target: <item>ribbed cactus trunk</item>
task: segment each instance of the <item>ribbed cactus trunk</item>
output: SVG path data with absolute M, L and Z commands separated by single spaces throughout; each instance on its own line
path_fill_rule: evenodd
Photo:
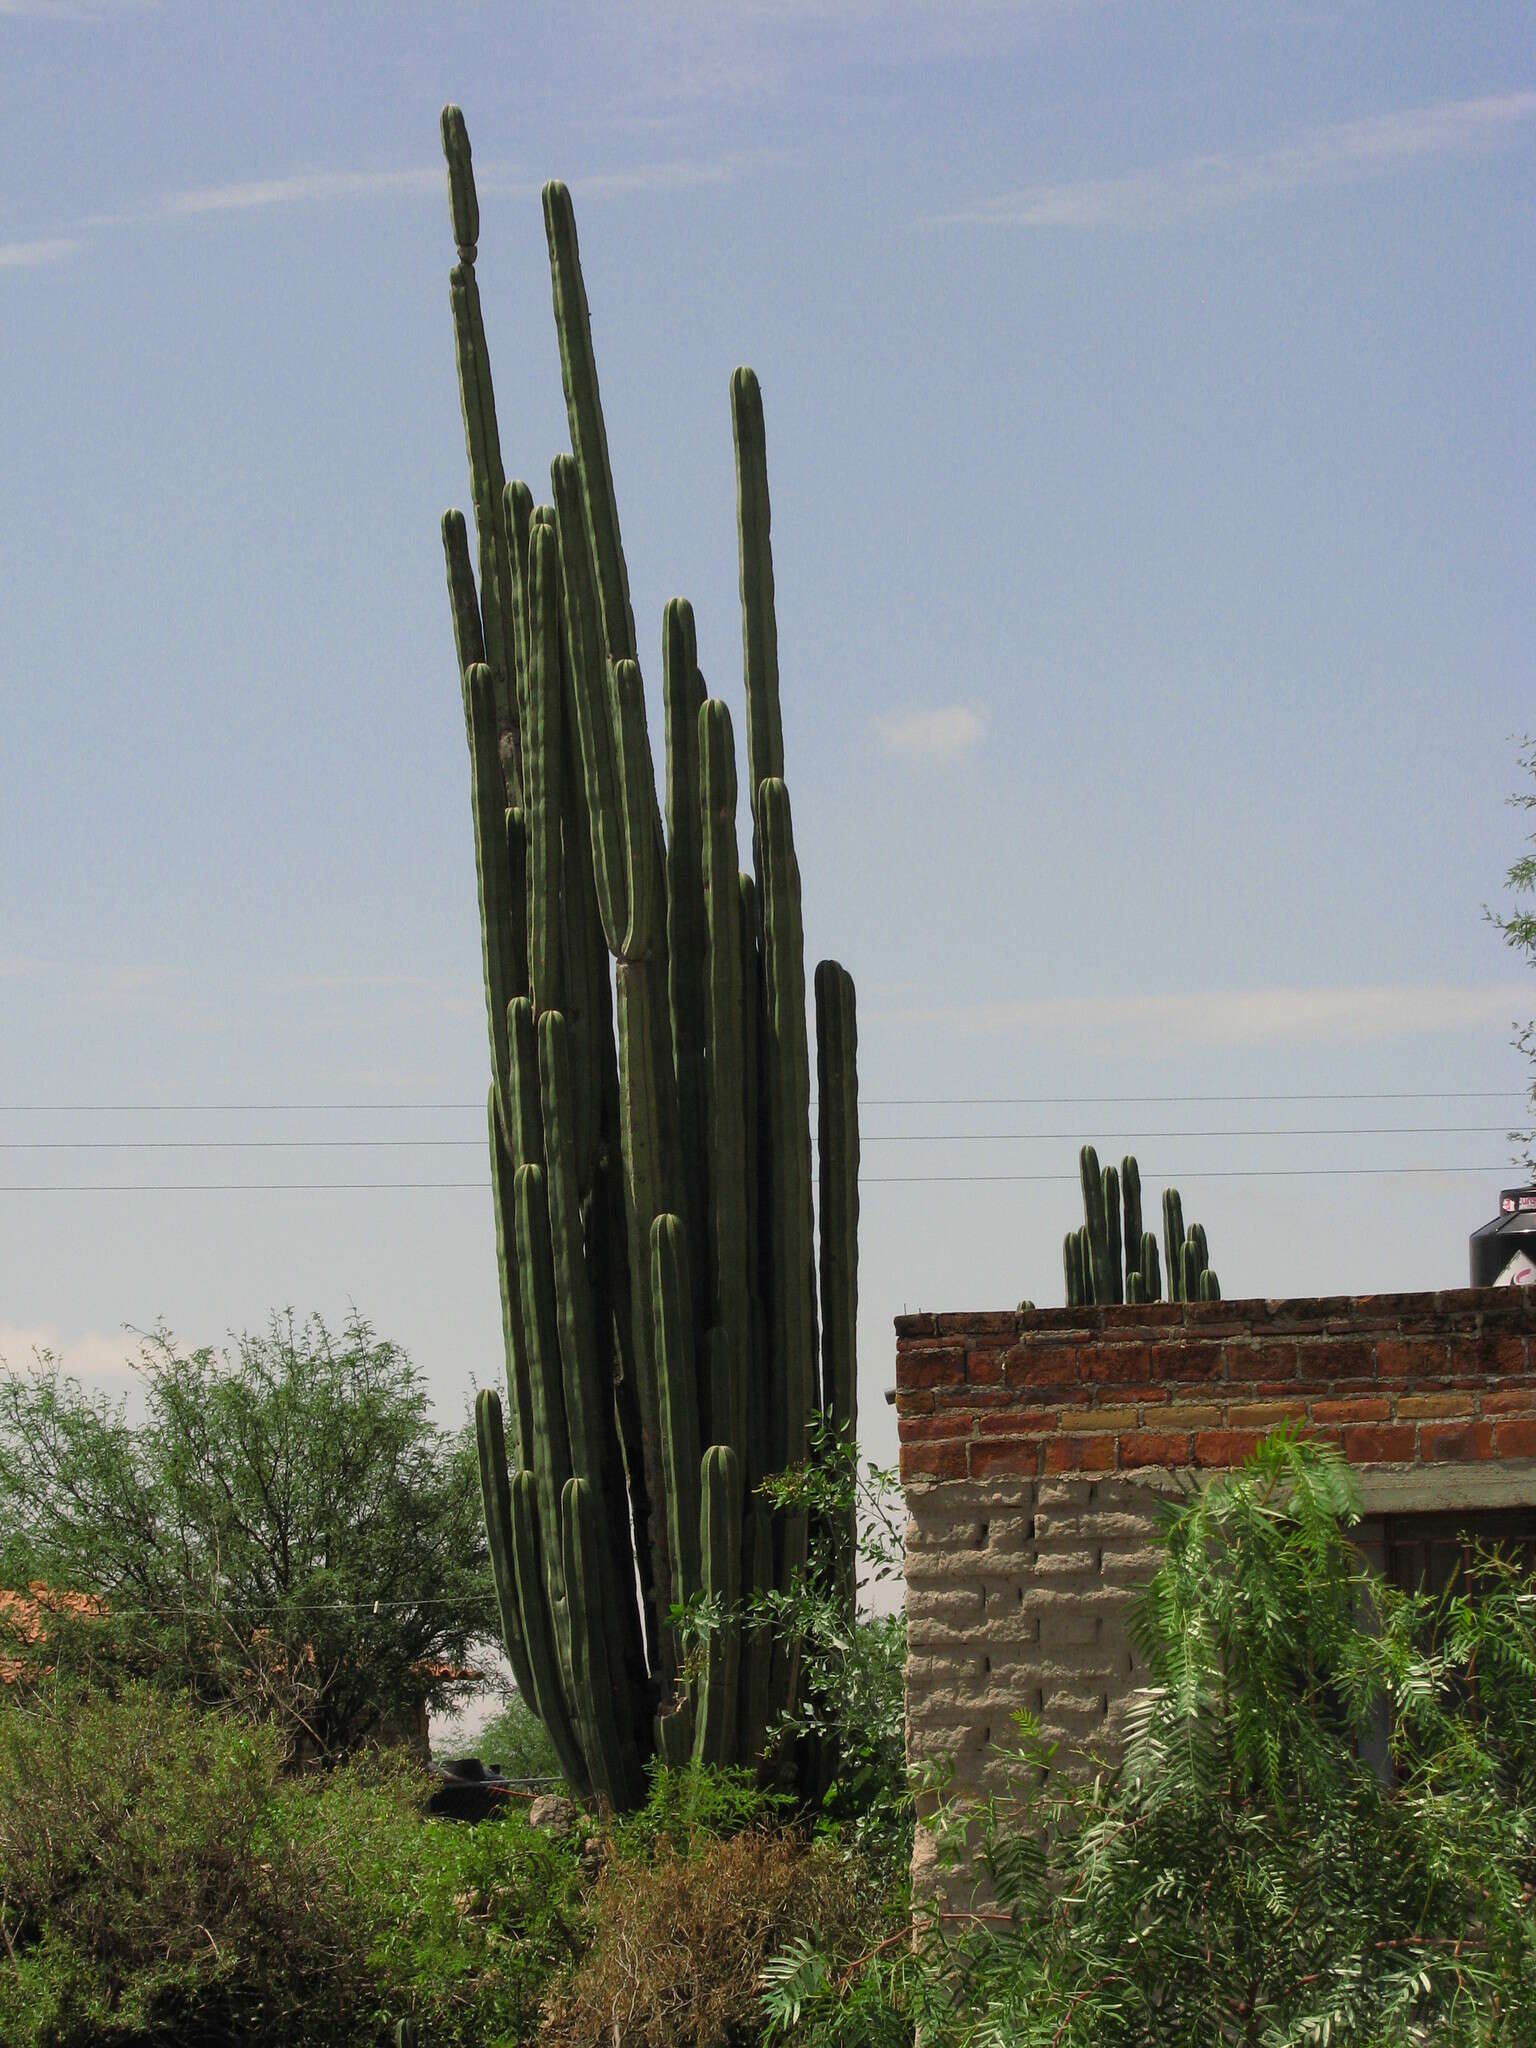
M 463 116 L 450 106 L 442 122 L 455 243 L 451 298 L 475 528 L 450 511 L 442 530 L 467 730 L 492 1082 L 488 1121 L 508 1396 L 480 1395 L 477 1424 L 486 1523 L 507 1659 L 576 1789 L 620 1808 L 642 1797 L 647 1760 L 759 1763 L 797 1682 L 794 1644 L 774 1641 L 746 1607 L 752 1594 L 788 1588 L 807 1563 L 805 1516 L 769 1511 L 761 1482 L 804 1458 L 811 1414 L 856 1431 L 858 1147 L 855 1006 L 851 978 L 830 960 L 815 972 L 821 1245 L 813 1234 L 810 1058 L 799 875 L 784 768 L 763 408 L 754 374 L 732 377 L 753 875 L 739 872 L 736 754 L 730 715 L 700 675 L 692 608 L 674 599 L 663 616 L 666 831 L 662 827 L 628 582 L 571 201 L 559 183 L 544 188 L 545 223 L 572 451 L 552 463 L 550 506 L 505 477 L 475 267 L 479 213 Z M 682 1658 L 673 1609 L 696 1602 L 718 1619 L 698 1658 Z M 828 1535 L 831 1579 L 853 1609 L 852 1517 Z

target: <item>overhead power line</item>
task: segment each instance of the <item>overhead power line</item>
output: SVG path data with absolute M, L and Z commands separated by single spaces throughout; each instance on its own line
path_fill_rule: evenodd
M 274 1139 L 170 1139 L 0 1140 L 0 1152 L 73 1151 L 361 1149 L 483 1149 L 486 1138 L 345 1137 Z M 1118 1138 L 1135 1141 L 1361 1137 L 1365 1136 L 1505 1134 L 1505 1123 L 1476 1125 L 1277 1127 L 1247 1127 L 1115 1132 Z M 861 1133 L 861 1144 L 918 1143 L 1032 1142 L 1079 1143 L 1082 1131 L 953 1131 L 949 1132 Z
M 67 1194 L 207 1192 L 259 1193 L 282 1192 L 376 1192 L 470 1190 L 489 1192 L 489 1177 L 469 1180 L 226 1182 L 175 1183 L 157 1182 L 0 1184 L 0 1194 Z M 1503 1177 L 1519 1170 L 1508 1162 L 1478 1165 L 1331 1166 L 1284 1168 L 1207 1168 L 1147 1169 L 1147 1178 L 1168 1178 L 1173 1171 L 1183 1180 L 1377 1176 L 1390 1177 L 1456 1174 Z M 1078 1183 L 1076 1172 L 930 1175 L 860 1175 L 860 1185 L 1020 1183 Z
M 1517 1087 L 1504 1089 L 1450 1090 L 1259 1092 L 1220 1094 L 1124 1094 L 1028 1096 L 861 1097 L 863 1107 L 1054 1107 L 1239 1103 L 1500 1100 L 1525 1102 L 1528 1091 Z M 485 1097 L 473 1102 L 424 1101 L 412 1102 L 305 1102 L 293 1101 L 173 1103 L 0 1103 L 0 1114 L 226 1114 L 373 1112 L 384 1114 L 442 1112 L 486 1114 Z

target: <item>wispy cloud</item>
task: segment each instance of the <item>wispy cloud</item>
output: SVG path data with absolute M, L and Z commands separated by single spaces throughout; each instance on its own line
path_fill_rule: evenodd
M 913 708 L 876 716 L 872 722 L 882 750 L 893 757 L 919 764 L 934 761 L 954 761 L 969 752 L 980 740 L 986 728 L 986 711 L 963 703 L 925 708 Z
M 1180 994 L 1067 997 L 950 1006 L 907 1013 L 970 1035 L 1020 1034 L 1068 1040 L 1094 1052 L 1122 1046 L 1239 1047 L 1281 1043 L 1365 1043 L 1459 1030 L 1504 1027 L 1529 1007 L 1529 990 L 1515 985 L 1429 984 L 1322 989 L 1281 987 L 1248 991 L 1205 991 Z
M 628 79 L 630 110 L 637 92 L 666 106 L 713 102 L 762 103 L 867 64 L 872 44 L 883 68 L 910 70 L 986 51 L 1034 19 L 1047 20 L 1084 0 L 929 0 L 636 0 L 604 21 L 603 38 Z
M 37 1360 L 55 1360 L 65 1374 L 85 1382 L 122 1381 L 132 1378 L 137 1347 L 127 1335 L 113 1336 L 95 1331 L 67 1338 L 56 1325 L 26 1326 L 0 1323 L 0 1360 L 14 1371 L 25 1371 Z
M 0 244 L 0 269 L 34 268 L 68 260 L 91 247 L 86 237 L 114 230 L 164 227 L 304 208 L 443 197 L 446 172 L 439 162 L 405 167 L 362 170 L 304 170 L 279 177 L 229 181 L 165 192 L 133 208 L 94 214 L 63 232 L 35 239 Z M 723 152 L 710 157 L 673 157 L 574 176 L 569 183 L 578 196 L 595 201 L 725 184 L 756 170 L 789 162 L 791 153 L 777 149 L 751 152 Z M 543 181 L 511 165 L 492 161 L 476 165 L 480 194 L 537 199 Z
M 1111 178 L 1031 186 L 927 217 L 924 224 L 1038 228 L 1162 230 L 1209 218 L 1258 200 L 1313 187 L 1363 180 L 1426 160 L 1482 155 L 1504 144 L 1536 116 L 1536 91 L 1518 91 L 1348 121 L 1315 132 L 1294 143 L 1255 153 L 1201 155 Z
M 81 252 L 88 245 L 74 236 L 53 236 L 0 244 L 0 269 L 33 269 L 66 262 Z
M 445 174 L 441 164 L 416 167 L 355 172 L 317 171 L 299 173 L 279 178 L 240 181 L 167 193 L 133 219 L 148 221 L 167 221 L 329 202 L 440 194 L 445 188 Z
M 77 22 L 98 22 L 117 15 L 158 11 L 160 0 L 0 0 L 0 18 L 22 18 Z

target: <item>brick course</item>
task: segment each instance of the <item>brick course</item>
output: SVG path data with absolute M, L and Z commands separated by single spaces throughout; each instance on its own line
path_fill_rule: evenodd
M 1501 1444 L 1488 1424 L 1508 1414 L 1536 1414 L 1536 1299 L 1521 1289 L 1470 1289 L 1438 1294 L 1089 1308 L 898 1317 L 896 1391 L 903 1480 L 915 1483 L 997 1471 L 995 1439 L 1034 1440 L 1037 1476 L 1065 1470 L 1121 1470 L 1150 1464 L 1216 1466 L 1242 1461 L 1253 1436 L 1285 1420 L 1336 1443 L 1347 1424 L 1397 1425 L 1344 1445 L 1351 1459 L 1405 1463 L 1514 1455 L 1531 1433 L 1509 1427 Z M 966 1446 L 963 1464 L 952 1449 L 935 1458 L 933 1438 Z M 1106 1438 L 1093 1446 L 1051 1439 Z M 942 1414 L 942 1426 L 917 1419 Z

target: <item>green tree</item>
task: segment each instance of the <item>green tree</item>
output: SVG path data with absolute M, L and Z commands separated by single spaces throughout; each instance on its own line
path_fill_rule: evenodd
M 74 1617 L 44 1608 L 45 1639 L 17 1649 L 35 1664 L 109 1681 L 124 1670 L 274 1719 L 291 1751 L 331 1758 L 453 1696 L 452 1669 L 495 1632 L 472 1435 L 437 1428 L 420 1378 L 407 1356 L 355 1314 L 337 1336 L 316 1315 L 301 1323 L 289 1312 L 225 1350 L 181 1350 L 163 1327 L 142 1337 L 137 1360 L 142 1416 L 87 1393 L 48 1356 L 0 1379 L 0 1585 L 93 1595 L 103 1611 Z
M 1528 963 L 1536 969 L 1536 911 L 1517 905 L 1506 913 L 1488 910 L 1488 918 L 1503 935 L 1507 944 L 1524 954 Z M 1517 897 L 1536 895 L 1536 855 L 1527 853 L 1516 860 L 1505 874 L 1506 885 Z M 1513 1043 L 1536 1065 L 1536 1019 L 1518 1030 Z M 1521 741 L 1519 759 L 1521 766 L 1536 784 L 1536 740 L 1528 736 Z M 1524 1147 L 1526 1165 L 1536 1170 L 1536 1129 L 1511 1133 L 1511 1138 Z M 1536 810 L 1536 787 L 1516 793 L 1508 800 L 1513 807 L 1527 811 Z M 1532 1107 L 1536 1111 L 1536 1079 L 1532 1082 L 1530 1099 Z M 1527 835 L 1527 844 L 1536 845 L 1536 832 Z

